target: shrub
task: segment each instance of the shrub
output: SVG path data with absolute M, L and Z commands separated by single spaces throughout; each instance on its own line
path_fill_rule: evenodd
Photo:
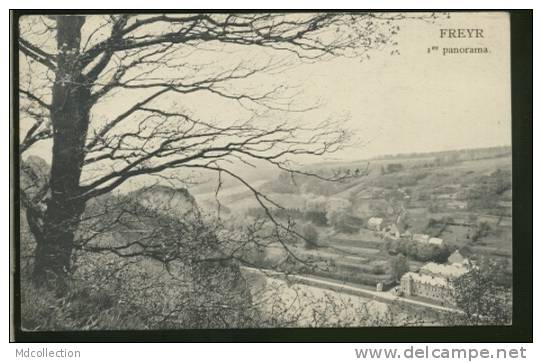
M 420 243 L 412 240 L 393 240 L 386 243 L 386 250 L 392 255 L 402 254 L 418 261 L 426 262 L 431 261 L 439 263 L 446 262 L 446 261 L 450 254 L 450 250 L 446 246 L 442 246 L 431 244 Z
M 391 163 L 386 166 L 387 173 L 389 173 L 398 172 L 403 170 L 404 168 L 404 166 L 400 163 Z
M 317 231 L 315 227 L 310 224 L 306 224 L 303 228 L 302 230 L 302 234 L 305 240 L 305 246 L 307 249 L 314 248 L 318 246 L 318 238 L 319 236 Z
M 428 211 L 431 213 L 438 213 L 440 210 L 440 206 L 436 203 L 431 203 L 428 207 Z
M 329 223 L 328 222 L 325 211 L 309 210 L 308 210 L 304 212 L 304 219 L 316 225 L 321 226 L 325 226 Z
M 29 330 L 94 330 L 209 328 L 223 328 L 235 326 L 251 326 L 256 312 L 251 306 L 250 292 L 246 289 L 238 267 L 231 263 L 202 263 L 187 272 L 185 267 L 173 264 L 166 270 L 157 262 L 151 262 L 146 258 L 123 260 L 117 257 L 88 255 L 81 260 L 83 264 L 70 279 L 67 293 L 61 297 L 56 297 L 52 291 L 35 288 L 27 278 L 22 283 L 22 328 Z
M 378 264 L 373 266 L 372 273 L 376 275 L 382 275 L 386 273 L 386 268 L 382 265 Z
M 407 272 L 409 271 L 409 267 L 407 258 L 402 254 L 398 254 L 390 259 L 389 261 L 390 269 L 391 278 L 397 281 L 400 280 L 401 276 Z
M 327 217 L 329 222 L 334 228 L 337 232 L 347 233 L 352 234 L 358 232 L 363 221 L 348 214 L 347 209 L 332 209 L 327 212 Z
M 476 227 L 471 239 L 474 242 L 478 240 L 478 239 L 486 236 L 490 233 L 491 229 L 491 228 L 488 222 L 484 221 L 478 223 L 477 227 Z
M 477 268 L 473 268 L 467 273 L 463 275 L 454 281 L 455 295 L 456 304 L 464 313 L 465 322 L 473 324 L 494 325 L 509 325 L 512 321 L 512 300 L 511 279 L 508 286 L 502 284 L 502 275 L 506 265 L 499 261 L 486 259 L 482 259 Z
M 37 288 L 30 282 L 31 262 L 22 264 L 21 273 L 21 327 L 26 330 L 90 330 L 212 328 L 254 327 L 254 320 L 259 314 L 253 306 L 250 292 L 237 264 L 230 260 L 215 260 L 217 239 L 215 226 L 194 221 L 187 224 L 162 214 L 148 215 L 139 211 L 137 220 L 142 227 L 155 232 L 152 238 L 138 240 L 149 240 L 144 250 L 128 246 L 141 235 L 134 233 L 103 233 L 92 239 L 93 244 L 86 244 L 86 250 L 77 249 L 74 253 L 74 267 L 62 294 L 56 295 L 54 290 Z M 122 254 L 134 253 L 140 256 L 118 256 L 113 252 L 95 252 L 87 251 L 93 246 L 118 246 Z M 33 251 L 35 244 L 31 235 L 22 231 L 21 250 Z M 130 225 L 136 225 L 128 214 L 123 221 Z M 165 261 L 176 250 L 176 259 Z M 85 225 L 83 223 L 77 233 L 83 235 Z

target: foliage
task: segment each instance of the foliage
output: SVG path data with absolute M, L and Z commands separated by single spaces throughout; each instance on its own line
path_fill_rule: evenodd
M 407 209 L 410 201 L 410 197 L 406 191 L 397 189 L 385 193 L 384 198 L 386 202 L 387 208 L 387 214 L 393 218 L 394 223 L 405 223 L 407 216 L 406 207 Z
M 278 219 L 300 219 L 304 218 L 305 214 L 300 209 L 286 208 L 274 208 L 267 210 L 260 207 L 253 208 L 249 208 L 245 211 L 245 215 L 250 216 L 256 218 L 266 217 L 268 212 L 274 217 Z
M 344 186 L 339 182 L 329 182 L 316 178 L 304 178 L 300 181 L 304 188 L 305 192 L 315 194 L 315 195 L 330 196 L 335 194 L 341 190 Z
M 389 264 L 391 277 L 396 281 L 400 280 L 401 276 L 407 272 L 409 271 L 409 267 L 407 258 L 402 254 L 398 254 L 389 259 Z
M 506 325 L 512 323 L 512 292 L 510 286 L 502 286 L 502 266 L 500 262 L 489 259 L 482 259 L 478 265 L 473 268 L 467 273 L 454 281 L 455 297 L 457 306 L 465 313 L 462 317 L 464 321 L 470 324 L 483 325 Z
M 45 186 L 25 195 L 26 189 L 21 190 L 29 229 L 20 234 L 34 235 L 43 252 L 37 254 L 33 243 L 23 245 L 22 313 L 23 328 L 43 330 L 183 328 L 221 328 L 287 325 L 292 322 L 281 319 L 283 307 L 262 322 L 240 270 L 240 262 L 265 261 L 265 243 L 275 242 L 287 248 L 291 227 L 291 217 L 311 219 L 317 225 L 331 224 L 338 232 L 353 232 L 358 229 L 348 207 L 308 213 L 280 208 L 252 186 L 230 167 L 234 159 L 246 165 L 261 161 L 282 171 L 270 189 L 280 193 L 300 192 L 294 173 L 305 191 L 328 196 L 344 188 L 349 179 L 330 184 L 323 176 L 292 168 L 288 156 L 318 156 L 339 150 L 349 136 L 333 122 L 323 122 L 312 128 L 289 122 L 258 123 L 254 120 L 297 109 L 289 86 L 246 87 L 256 79 L 279 73 L 297 61 L 327 59 L 334 55 L 361 56 L 368 50 L 389 44 L 399 28 L 392 20 L 403 15 L 307 13 L 303 16 L 278 14 L 231 14 L 159 15 L 142 18 L 128 14 L 96 17 L 87 22 L 86 16 L 29 16 L 21 19 L 19 48 L 21 63 L 21 120 L 27 122 L 20 146 L 21 154 L 42 140 L 53 140 L 54 163 L 45 177 L 33 177 L 31 184 L 42 180 Z M 222 225 L 220 219 L 205 223 L 195 207 L 176 207 L 165 212 L 155 205 L 156 199 L 134 202 L 142 194 L 98 200 L 129 180 L 148 175 L 180 185 L 191 180 L 171 175 L 180 169 L 179 175 L 196 170 L 225 174 L 244 184 L 262 207 L 261 212 L 273 225 L 256 223 L 244 229 Z M 204 92 L 237 106 L 244 116 L 218 124 L 214 120 L 168 103 L 173 97 Z M 30 284 L 29 271 L 33 261 L 40 261 L 35 277 L 49 271 L 63 275 L 69 271 L 62 294 Z M 479 206 L 510 188 L 506 174 L 493 174 L 483 188 L 473 191 L 473 199 L 481 201 Z M 443 251 L 432 245 L 398 245 L 418 260 L 441 259 Z M 342 267 L 346 280 L 365 282 L 385 279 L 380 266 L 374 266 L 372 274 Z M 254 46 L 266 48 L 268 56 L 228 60 L 228 51 L 246 47 L 247 53 Z M 116 96 L 133 101 L 115 114 L 99 114 L 106 103 L 115 104 Z M 413 185 L 419 180 L 390 174 L 387 186 Z M 317 245 L 318 234 L 313 225 L 307 225 L 302 232 L 309 245 Z M 310 326 L 346 323 L 316 316 Z M 211 58 L 203 73 L 201 61 L 189 64 L 203 52 Z M 391 163 L 383 173 L 397 173 L 405 168 L 402 163 Z M 363 176 L 361 168 L 337 171 L 342 176 Z M 326 303 L 327 316 L 336 314 L 336 303 Z M 171 197 L 183 190 L 183 200 L 188 199 L 186 189 L 174 188 Z M 53 79 L 72 79 L 68 82 L 57 82 Z
M 386 249 L 391 255 L 403 254 L 415 260 L 425 262 L 433 261 L 434 262 L 441 263 L 446 262 L 450 254 L 450 250 L 445 246 L 418 242 L 413 240 L 391 240 L 386 243 Z
M 386 167 L 386 172 L 389 173 L 393 173 L 398 172 L 403 170 L 404 168 L 403 164 L 399 163 L 389 163 Z
M 460 156 L 458 153 L 452 152 L 451 153 L 440 155 L 434 158 L 434 165 L 437 167 L 448 166 L 456 164 L 459 162 Z
M 440 207 L 438 203 L 433 202 L 431 203 L 430 203 L 428 207 L 428 211 L 431 213 L 438 213 L 440 211 Z
M 432 218 L 431 217 L 428 221 L 424 231 L 427 234 L 434 237 L 438 237 L 445 229 L 447 225 L 454 222 L 454 219 L 450 217 L 442 217 L 438 219 Z
M 177 270 L 169 274 L 166 270 L 150 265 L 144 260 L 119 261 L 115 258 L 101 257 L 92 262 L 86 261 L 85 268 L 77 272 L 69 282 L 68 292 L 64 295 L 56 297 L 52 291 L 32 286 L 28 279 L 23 280 L 22 303 L 22 328 L 33 330 L 87 330 L 188 328 L 224 328 L 230 326 L 246 327 L 253 325 L 252 319 L 258 315 L 251 305 L 250 295 L 242 291 L 239 277 L 235 275 L 234 266 L 205 265 L 205 269 L 186 275 Z
M 363 220 L 352 215 L 352 203 L 349 199 L 339 198 L 329 198 L 326 203 L 326 217 L 328 224 L 334 228 L 336 232 L 345 233 L 357 233 L 361 227 Z
M 325 211 L 317 210 L 306 210 L 303 214 L 304 219 L 316 225 L 321 226 L 326 226 L 328 223 L 327 217 Z
M 350 215 L 345 209 L 332 209 L 326 214 L 327 220 L 328 218 L 330 224 L 337 232 L 344 233 L 352 234 L 358 232 L 361 226 L 359 221 L 355 218 Z
M 302 230 L 302 231 L 305 242 L 305 246 L 307 249 L 314 248 L 318 246 L 318 240 L 319 236 L 317 231 L 315 227 L 310 224 L 305 224 Z
M 474 242 L 481 238 L 485 237 L 486 236 L 491 232 L 491 228 L 488 222 L 484 221 L 480 221 L 477 225 L 470 239 Z
M 504 170 L 498 169 L 489 175 L 485 175 L 480 177 L 475 184 L 475 186 L 470 189 L 467 195 L 468 201 L 468 208 L 472 210 L 477 209 L 493 209 L 497 208 L 499 198 L 507 191 L 511 189 L 511 174 L 510 170 Z
M 24 265 L 22 283 L 21 307 L 23 328 L 31 330 L 142 329 L 187 328 L 217 328 L 254 326 L 258 313 L 252 305 L 251 296 L 235 259 L 227 254 L 228 243 L 220 242 L 218 229 L 196 220 L 186 223 L 144 207 L 130 199 L 122 198 L 104 200 L 91 204 L 86 213 L 81 227 L 77 251 L 74 255 L 75 263 L 64 293 L 60 294 L 53 290 L 34 286 L 30 280 L 31 263 Z M 36 246 L 32 238 L 24 238 L 23 243 L 25 250 L 32 250 Z M 89 238 L 94 234 L 85 232 L 87 228 L 100 231 L 97 237 Z M 106 232 L 112 218 L 120 221 Z M 135 224 L 146 232 L 136 231 Z
M 298 186 L 294 180 L 294 175 L 288 172 L 283 171 L 278 174 L 277 179 L 270 181 L 267 186 L 271 192 L 288 194 L 295 193 L 299 192 Z
M 54 142 L 48 196 L 27 204 L 32 232 L 37 242 L 34 278 L 36 283 L 47 284 L 50 275 L 59 280 L 69 276 L 77 230 L 87 202 L 145 175 L 179 185 L 191 182 L 191 172 L 202 171 L 232 177 L 244 185 L 265 210 L 273 202 L 250 184 L 233 164 L 253 166 L 256 161 L 285 172 L 325 179 L 296 167 L 290 158 L 322 155 L 340 150 L 349 139 L 351 134 L 340 127 L 342 120 L 317 120 L 311 125 L 301 125 L 283 114 L 306 111 L 318 106 L 302 101 L 296 103 L 296 84 L 260 81 L 308 61 L 324 60 L 340 56 L 365 58 L 367 51 L 397 45 L 392 40 L 400 29 L 395 21 L 408 17 L 402 14 L 382 15 L 377 13 L 233 14 L 203 14 L 157 14 L 153 15 L 117 14 L 91 17 L 79 14 L 56 16 L 31 15 L 20 18 L 18 48 L 21 61 L 20 72 L 21 119 L 26 122 L 20 145 L 21 154 L 37 143 L 47 140 Z M 235 115 L 234 119 L 210 116 L 196 103 L 179 105 L 175 99 L 180 95 L 189 96 L 202 93 L 215 98 Z M 291 183 L 283 183 L 283 191 L 294 191 Z M 279 229 L 289 229 L 285 225 L 270 217 Z M 356 175 L 356 170 L 347 169 L 346 176 Z M 279 117 L 289 121 L 268 122 Z M 54 79 L 70 79 L 59 83 Z M 235 56 L 241 50 L 245 56 Z M 249 86 L 257 81 L 259 87 Z

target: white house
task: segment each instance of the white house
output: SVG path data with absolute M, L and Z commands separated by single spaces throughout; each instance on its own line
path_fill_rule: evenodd
M 368 228 L 376 231 L 380 231 L 383 223 L 383 219 L 381 218 L 376 217 L 372 217 L 367 221 Z
M 458 251 L 460 250 L 456 250 L 455 252 L 451 254 L 448 258 L 448 263 L 453 264 L 463 265 L 467 265 L 469 261 L 467 261 L 469 260 Z
M 458 264 L 441 264 L 430 262 L 420 268 L 419 274 L 445 278 L 448 279 L 452 279 L 457 278 L 468 272 L 467 266 Z
M 428 243 L 429 239 L 430 239 L 429 235 L 423 234 L 414 234 L 412 238 L 413 241 L 416 241 L 422 243 Z
M 431 237 L 428 241 L 429 244 L 437 245 L 438 246 L 442 246 L 443 244 L 443 239 L 434 237 Z
M 396 224 L 392 224 L 389 229 L 389 234 L 392 238 L 396 240 L 400 238 L 401 236 L 400 230 L 399 229 Z

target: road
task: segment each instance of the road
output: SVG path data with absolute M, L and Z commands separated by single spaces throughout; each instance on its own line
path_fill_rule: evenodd
M 367 297 L 390 303 L 392 302 L 409 304 L 413 306 L 428 308 L 439 311 L 443 311 L 456 313 L 461 312 L 457 309 L 443 306 L 427 302 L 397 296 L 388 291 L 380 292 L 349 283 L 314 276 L 286 274 L 281 272 L 265 269 L 260 269 L 243 266 L 241 268 L 245 270 L 257 273 L 262 273 L 271 278 L 283 279 L 287 278 L 292 281 L 302 284 L 319 287 L 323 289 L 327 289 L 352 295 Z

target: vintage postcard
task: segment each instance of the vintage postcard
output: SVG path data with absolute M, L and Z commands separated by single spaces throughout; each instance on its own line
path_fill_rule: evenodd
M 19 232 L 15 244 L 18 319 L 14 322 L 22 332 L 141 330 L 467 326 L 505 326 L 512 325 L 513 297 L 511 45 L 508 12 L 269 12 L 153 13 L 25 14 L 16 18 L 15 78 L 18 94 L 16 112 Z

